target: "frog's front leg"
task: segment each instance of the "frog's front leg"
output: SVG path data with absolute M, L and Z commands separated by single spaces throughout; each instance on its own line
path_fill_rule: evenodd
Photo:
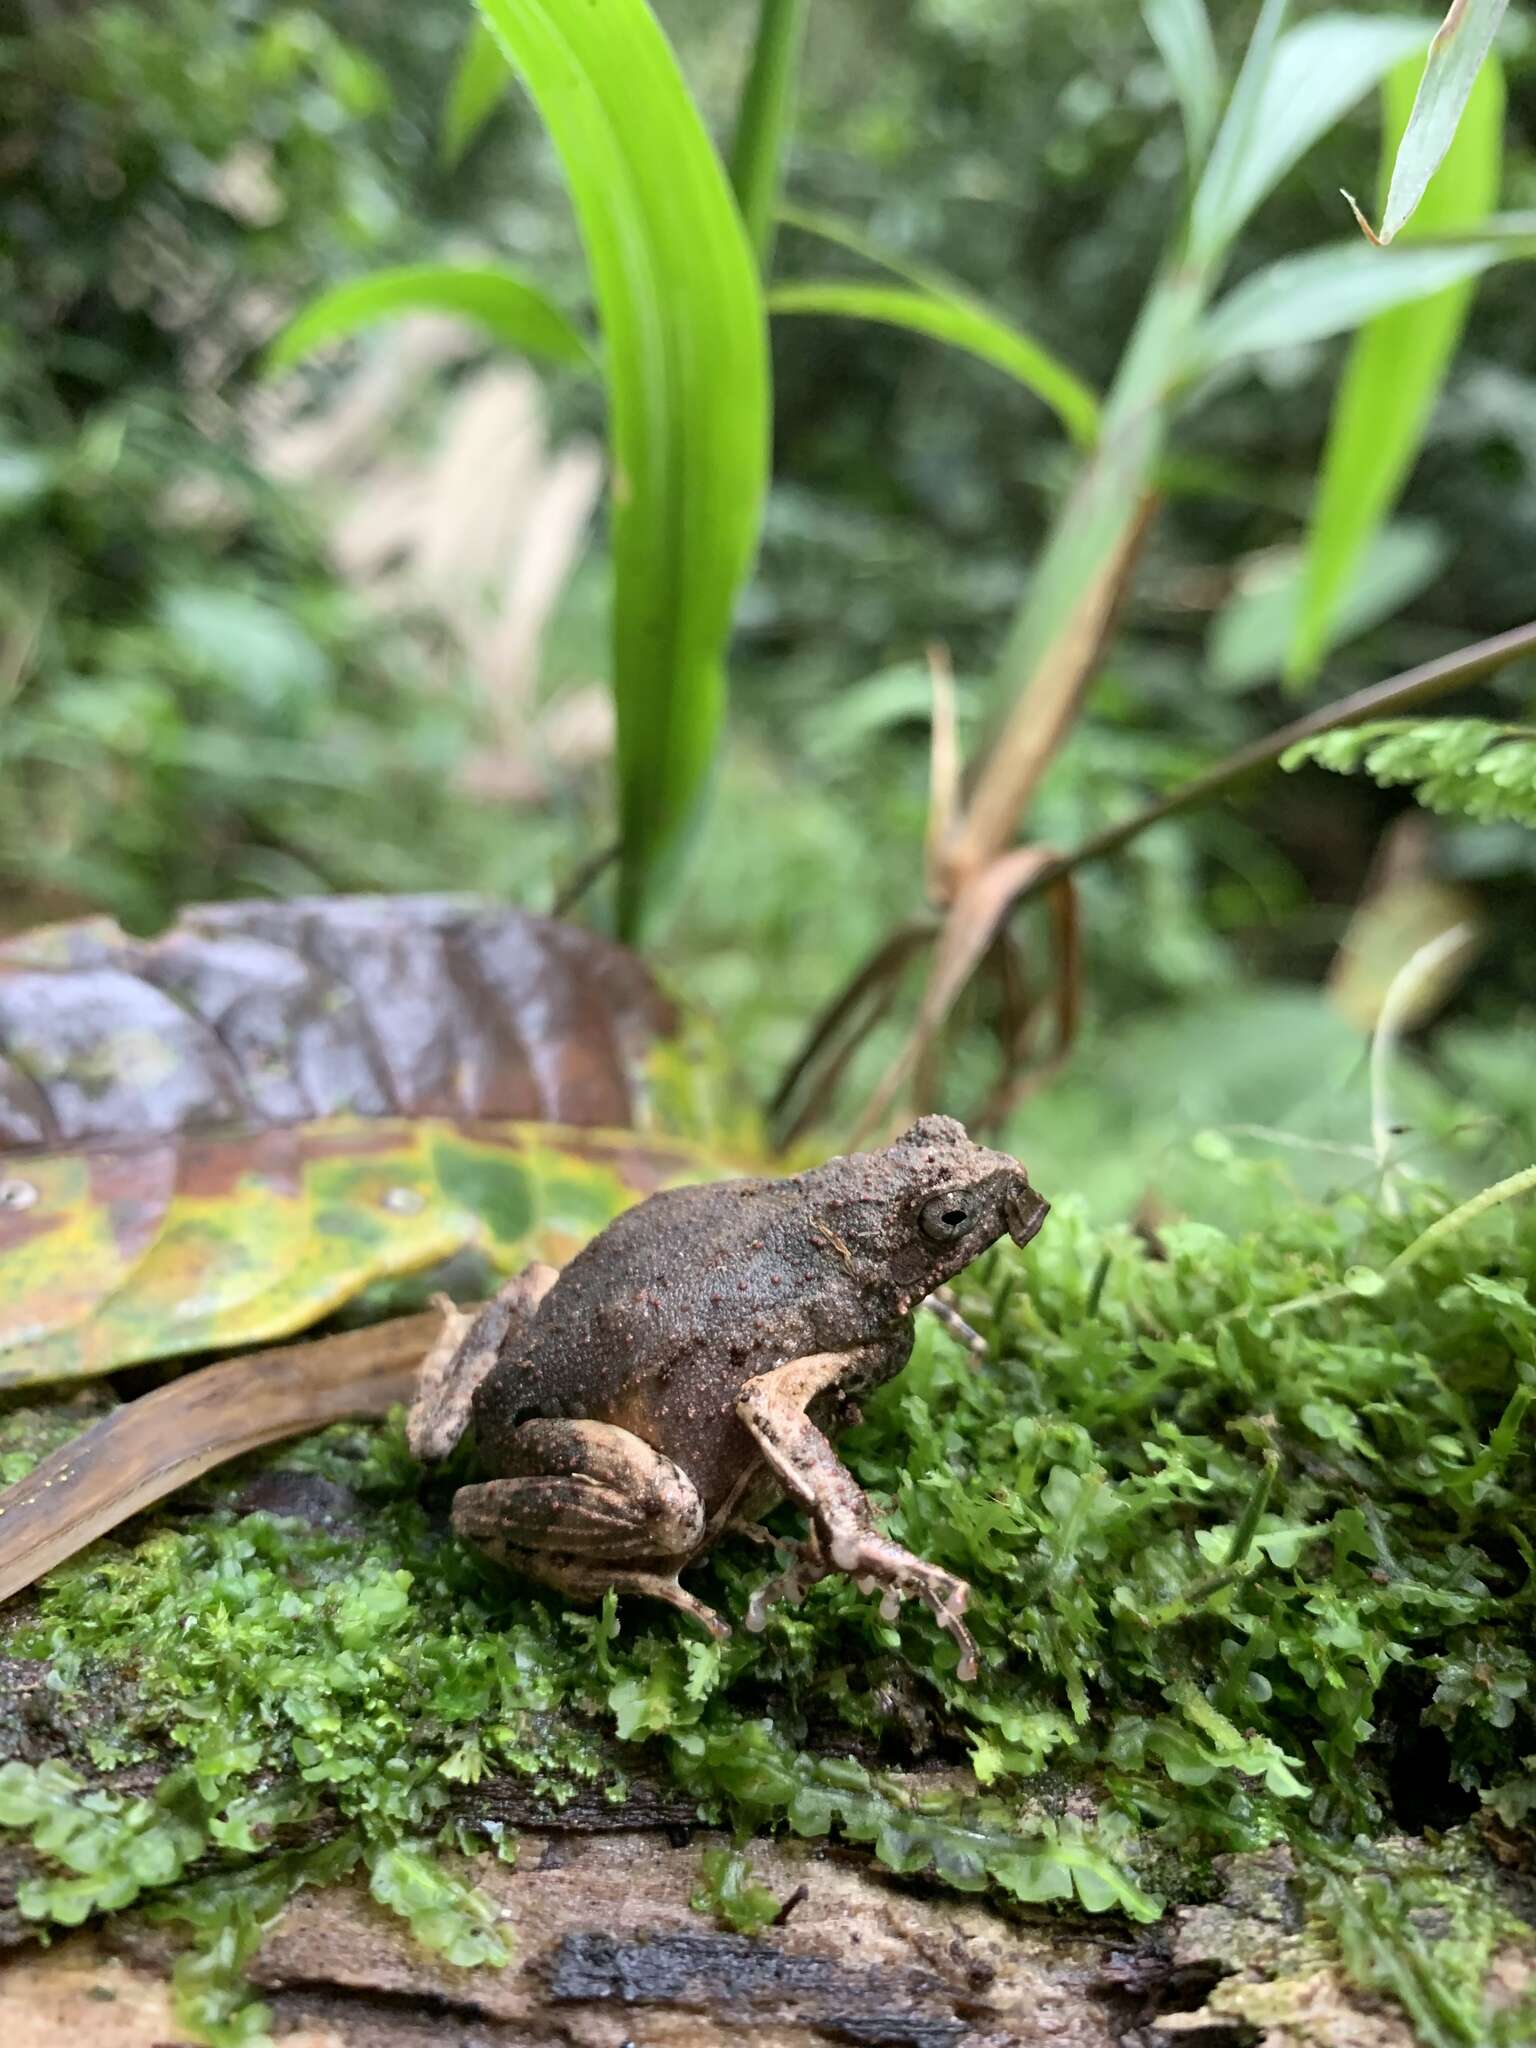
M 977 1648 L 960 1619 L 970 1592 L 967 1583 L 918 1558 L 881 1533 L 863 1491 L 805 1411 L 818 1396 L 877 1373 L 881 1353 L 874 1349 L 844 1353 L 819 1353 L 796 1359 L 745 1382 L 736 1411 L 784 1488 L 805 1506 L 813 1518 L 816 1546 L 779 1582 L 787 1594 L 797 1592 L 833 1568 L 861 1583 L 884 1588 L 883 1613 L 891 1617 L 901 1597 L 921 1598 L 962 1651 L 957 1674 L 965 1681 L 977 1676 Z M 761 1604 L 754 1602 L 748 1625 L 762 1626 Z
M 722 1619 L 678 1584 L 678 1572 L 700 1548 L 705 1528 L 704 1506 L 693 1483 L 677 1465 L 618 1424 L 534 1417 L 513 1431 L 508 1461 L 517 1469 L 510 1475 L 457 1491 L 451 1517 L 456 1534 L 498 1561 L 559 1590 L 593 1599 L 610 1590 L 658 1598 L 684 1611 L 718 1638 L 730 1634 Z
M 493 1365 L 516 1324 L 527 1321 L 558 1278 L 558 1269 L 537 1260 L 513 1277 L 476 1316 L 471 1317 L 442 1295 L 433 1298 L 445 1318 L 438 1337 L 423 1362 L 406 1422 L 407 1439 L 412 1455 L 423 1464 L 438 1463 L 450 1454 L 468 1425 L 473 1393 Z

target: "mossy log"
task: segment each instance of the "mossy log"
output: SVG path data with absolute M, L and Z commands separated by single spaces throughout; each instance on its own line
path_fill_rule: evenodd
M 687 1799 L 631 1774 L 622 1803 L 592 1790 L 553 1812 L 516 1779 L 489 1779 L 462 1794 L 465 1826 L 511 1825 L 521 1840 L 515 1868 L 488 1855 L 467 1860 L 465 1870 L 501 1910 L 515 1950 L 508 1968 L 460 1970 L 425 1949 L 357 1883 L 301 1892 L 287 1905 L 248 1972 L 286 2048 L 409 2048 L 430 2042 L 578 2048 L 700 2048 L 727 2040 L 765 2048 L 840 2041 L 868 2048 L 994 2048 L 1013 2043 L 1069 2048 L 1410 2047 L 1402 2019 L 1347 1989 L 1331 1968 L 1308 1956 L 1286 1852 L 1224 1860 L 1219 1904 L 1176 1909 L 1151 1928 L 1104 1916 L 1009 1909 L 891 1876 L 852 1848 L 772 1839 L 751 1845 L 754 1877 L 782 1900 L 780 1923 L 753 1937 L 723 1932 L 691 1904 L 708 1835 Z M 37 1867 L 29 1849 L 0 1855 L 0 2035 L 11 2048 L 159 2048 L 184 2039 L 168 1988 L 180 1937 L 132 1910 L 42 1946 L 16 1905 L 18 1887 Z M 0 1761 L 59 1758 L 86 1772 L 85 1744 L 102 1736 L 130 1703 L 107 1692 L 61 1700 L 41 1663 L 0 1659 Z M 90 1776 L 117 1791 L 151 1794 L 171 1758 Z M 329 1825 L 324 1812 L 305 1827 L 309 1838 Z

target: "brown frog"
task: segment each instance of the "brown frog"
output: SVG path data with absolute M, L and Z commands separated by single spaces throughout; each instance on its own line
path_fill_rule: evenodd
M 889 1615 L 903 1596 L 922 1599 L 961 1649 L 961 1676 L 975 1675 L 975 1647 L 961 1621 L 969 1587 L 881 1534 L 862 1490 L 839 1460 L 828 1437 L 855 1416 L 855 1398 L 899 1372 L 913 1348 L 913 1309 L 1006 1232 L 1024 1246 L 1048 1211 L 1016 1160 L 975 1145 L 955 1120 L 929 1115 L 883 1151 L 845 1156 L 792 1178 L 735 1180 L 662 1192 L 623 1214 L 560 1271 L 538 1264 L 525 1269 L 471 1325 L 455 1313 L 425 1364 L 407 1427 L 413 1454 L 428 1463 L 444 1458 L 472 1423 L 480 1463 L 498 1476 L 458 1490 L 451 1513 L 456 1532 L 496 1559 L 569 1594 L 642 1593 L 678 1606 L 718 1637 L 730 1633 L 719 1616 L 679 1585 L 679 1575 L 730 1527 L 769 1540 L 754 1519 L 786 1493 L 806 1508 L 812 1529 L 792 1568 L 754 1597 L 746 1623 L 760 1629 L 765 1606 L 839 1570 L 883 1597 Z

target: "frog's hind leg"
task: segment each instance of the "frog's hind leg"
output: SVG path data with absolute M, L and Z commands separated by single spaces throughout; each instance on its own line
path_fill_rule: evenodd
M 600 1599 L 607 1591 L 662 1600 L 688 1615 L 717 1640 L 729 1638 L 731 1630 L 717 1612 L 683 1588 L 675 1575 L 677 1565 L 670 1572 L 587 1565 L 568 1559 L 537 1554 L 507 1552 L 504 1562 L 554 1589 L 582 1599 Z
M 620 1425 L 535 1417 L 513 1432 L 509 1462 L 522 1468 L 508 1476 L 459 1490 L 451 1514 L 456 1533 L 497 1561 L 562 1591 L 594 1599 L 610 1589 L 662 1599 L 686 1612 L 717 1637 L 730 1633 L 718 1615 L 679 1586 L 677 1574 L 701 1546 L 705 1525 L 704 1507 L 693 1483 L 678 1466 Z
M 471 1317 L 442 1295 L 433 1298 L 444 1318 L 439 1335 L 423 1362 L 406 1423 L 407 1439 L 412 1455 L 423 1464 L 437 1463 L 449 1455 L 467 1428 L 473 1394 L 498 1357 L 501 1348 L 518 1323 L 528 1320 L 559 1275 L 556 1268 L 536 1261 L 512 1278 L 478 1314 Z

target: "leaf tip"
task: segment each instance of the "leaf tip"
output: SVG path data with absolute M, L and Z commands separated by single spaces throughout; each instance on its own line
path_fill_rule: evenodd
M 1378 235 L 1352 194 L 1340 187 L 1341 195 L 1349 206 L 1360 229 L 1371 244 L 1377 247 L 1384 247 L 1390 236 Z

